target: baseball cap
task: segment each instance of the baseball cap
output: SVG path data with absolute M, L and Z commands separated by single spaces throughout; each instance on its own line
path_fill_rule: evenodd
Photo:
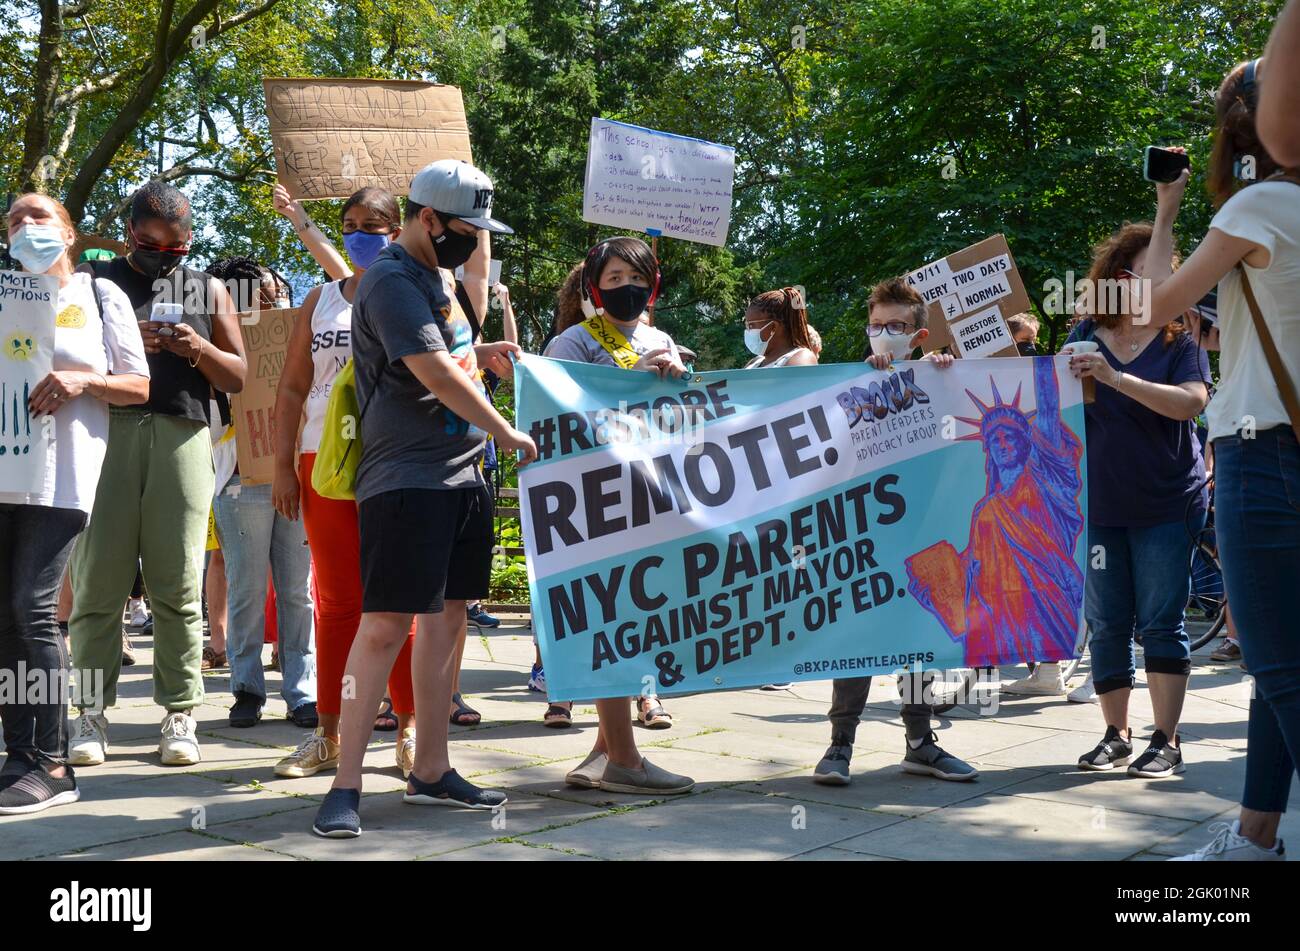
M 513 229 L 490 216 L 493 191 L 492 181 L 481 171 L 463 160 L 445 159 L 428 164 L 413 177 L 408 196 L 411 201 L 453 217 L 459 218 L 472 226 L 493 232 L 511 234 Z

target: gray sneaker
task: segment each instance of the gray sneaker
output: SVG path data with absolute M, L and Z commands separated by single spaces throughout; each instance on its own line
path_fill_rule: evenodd
M 837 744 L 833 742 L 815 768 L 813 779 L 819 784 L 843 786 L 851 783 L 850 766 L 853 746 Z
M 602 790 L 611 792 L 659 795 L 677 795 L 690 792 L 695 785 L 694 780 L 688 777 L 672 773 L 655 765 L 643 757 L 640 769 L 630 769 L 608 761 L 599 785 Z
M 978 778 L 978 771 L 967 763 L 948 753 L 938 746 L 936 736 L 932 731 L 917 749 L 912 748 L 910 741 L 906 745 L 906 753 L 901 766 L 905 772 L 921 775 L 928 775 L 948 781 L 969 781 Z
M 602 752 L 592 751 L 581 764 L 565 775 L 565 782 L 569 785 L 581 788 L 594 789 L 600 788 L 601 780 L 608 762 L 606 754 Z

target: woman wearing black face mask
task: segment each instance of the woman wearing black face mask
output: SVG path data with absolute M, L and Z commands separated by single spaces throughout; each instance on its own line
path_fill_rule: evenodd
M 659 270 L 656 258 L 646 242 L 626 236 L 604 240 L 591 249 L 583 266 L 581 304 L 586 319 L 565 329 L 546 346 L 545 357 L 655 372 L 660 376 L 681 377 L 687 373 L 672 337 L 640 320 L 659 291 Z M 690 792 L 695 781 L 653 765 L 639 754 L 627 710 L 627 697 L 596 700 L 600 729 L 595 747 L 582 764 L 566 775 L 567 784 L 613 792 L 670 795 Z M 638 697 L 638 718 L 649 728 L 668 728 L 672 721 L 654 696 Z M 551 704 L 545 718 L 548 726 L 569 726 L 571 704 Z
M 1016 344 L 1020 356 L 1032 356 L 1037 355 L 1036 339 L 1040 324 L 1031 313 L 1025 312 L 1007 318 L 1008 328 Z

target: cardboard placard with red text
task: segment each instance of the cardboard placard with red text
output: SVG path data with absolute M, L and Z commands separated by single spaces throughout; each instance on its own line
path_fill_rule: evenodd
M 238 314 L 248 368 L 243 390 L 231 399 L 241 483 L 246 485 L 271 483 L 274 475 L 275 428 L 273 414 L 279 380 L 284 367 L 289 339 L 300 308 L 263 310 Z

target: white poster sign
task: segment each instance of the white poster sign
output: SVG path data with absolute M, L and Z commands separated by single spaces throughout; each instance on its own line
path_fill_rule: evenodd
M 590 222 L 718 246 L 724 245 L 729 227 L 735 164 L 735 148 L 696 139 L 647 129 L 607 119 L 592 118 L 584 190 L 583 219 Z
M 42 419 L 31 417 L 28 401 L 31 393 L 52 369 L 58 284 L 55 278 L 18 272 L 0 271 L 0 374 L 0 497 L 39 495 L 45 488 L 47 454 L 51 448 Z
M 957 345 L 961 359 L 986 357 L 994 355 L 1010 346 L 1014 346 L 1014 341 L 999 308 L 992 306 L 970 317 L 954 322 L 950 325 L 950 331 Z

